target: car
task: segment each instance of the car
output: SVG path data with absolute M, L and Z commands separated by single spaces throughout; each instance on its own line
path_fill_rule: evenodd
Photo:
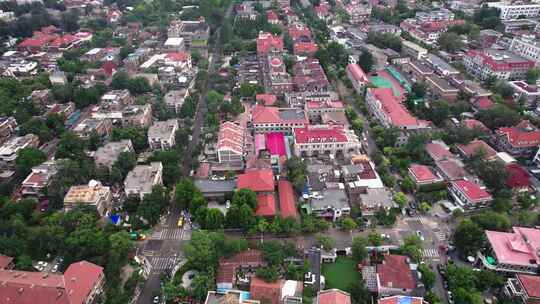
M 419 237 L 421 241 L 424 241 L 425 239 L 421 231 L 419 230 L 417 230 L 416 233 L 418 237 Z
M 160 301 L 160 297 L 159 296 L 155 296 L 153 299 L 153 303 L 156 304 L 158 304 Z
M 51 270 L 51 272 L 55 273 L 56 272 L 58 271 L 59 265 L 60 264 L 56 264 L 56 266 L 55 264 Z
M 184 223 L 184 218 L 181 216 L 178 220 L 177 226 L 180 227 L 182 227 Z

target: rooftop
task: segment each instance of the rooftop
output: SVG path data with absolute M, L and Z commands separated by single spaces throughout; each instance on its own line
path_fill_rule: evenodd
M 407 290 L 411 290 L 415 288 L 416 284 L 409 263 L 408 257 L 400 255 L 386 254 L 382 263 L 376 266 L 379 282 L 379 288 L 397 288 Z
M 540 250 L 540 229 L 520 227 L 512 227 L 513 232 L 486 231 L 486 235 L 497 260 L 498 264 L 504 264 L 526 266 L 534 265 L 536 267 L 540 261 L 540 257 L 538 255 L 538 250 Z
M 295 142 L 300 144 L 305 143 L 314 143 L 337 142 L 348 142 L 349 140 L 345 131 L 342 126 L 317 125 L 310 125 L 303 128 L 294 128 L 293 133 Z
M 338 289 L 329 289 L 327 290 L 320 291 L 317 295 L 317 303 L 320 304 L 351 304 L 351 301 L 350 294 L 346 292 L 342 291 Z
M 536 276 L 521 274 L 517 274 L 517 277 L 523 287 L 523 288 L 529 297 L 530 298 L 540 298 L 540 276 Z
M 289 217 L 298 218 L 298 212 L 296 206 L 296 200 L 294 191 L 291 182 L 284 180 L 280 180 L 278 183 L 279 201 L 280 209 L 280 213 L 283 218 Z
M 482 152 L 484 159 L 492 159 L 497 156 L 497 151 L 490 146 L 483 140 L 476 139 L 466 144 L 457 144 L 456 146 L 459 151 L 466 157 L 472 157 Z
M 519 148 L 536 147 L 540 145 L 540 131 L 533 125 L 528 121 L 523 121 L 517 125 L 513 127 L 502 127 L 495 131 L 499 136 L 505 136 L 508 142 L 511 146 Z
M 243 174 L 238 175 L 237 186 L 238 189 L 249 189 L 255 192 L 274 192 L 274 176 L 272 170 L 266 169 L 260 170 L 254 170 L 248 171 Z
M 452 182 L 452 185 L 462 193 L 467 199 L 473 203 L 492 199 L 492 196 L 488 192 L 483 189 L 477 184 L 474 182 L 466 180 L 458 180 Z
M 441 181 L 441 178 L 435 174 L 431 168 L 429 166 L 417 164 L 413 164 L 409 167 L 409 171 L 415 181 L 415 182 L 419 183 L 436 182 Z

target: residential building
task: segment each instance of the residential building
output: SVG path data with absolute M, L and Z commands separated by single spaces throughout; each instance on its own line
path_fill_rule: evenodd
M 288 72 L 287 72 L 283 57 L 281 53 L 273 53 L 269 55 L 260 59 L 259 67 L 263 72 L 263 82 L 265 87 L 265 91 L 277 95 L 281 95 L 292 92 L 294 88 L 294 84 L 292 78 Z
M 378 304 L 401 304 L 405 303 L 410 304 L 423 304 L 425 303 L 422 297 L 415 297 L 399 295 L 398 296 L 394 296 L 381 298 L 378 300 Z
M 410 295 L 416 286 L 416 281 L 415 281 L 408 256 L 388 254 L 384 256 L 383 263 L 376 265 L 377 287 L 377 291 L 380 296 L 405 295 Z
M 321 102 L 315 101 L 308 101 L 305 105 L 305 109 L 309 118 L 310 122 L 316 121 L 320 121 L 325 113 L 341 113 L 345 116 L 345 107 L 341 101 L 325 101 Z
M 14 133 L 16 128 L 17 128 L 17 123 L 14 117 L 0 117 L 0 144 L 2 144 L 6 142 Z
M 511 51 L 519 55 L 524 58 L 534 61 L 537 66 L 540 65 L 540 40 L 532 36 L 515 36 L 512 41 L 510 48 L 510 52 Z
M 345 187 L 343 183 L 329 182 L 325 184 L 326 188 L 321 191 L 310 201 L 311 211 L 315 216 L 325 218 L 336 222 L 340 217 L 349 215 L 351 210 Z
M 457 144 L 456 147 L 459 153 L 466 158 L 469 158 L 481 154 L 483 155 L 483 159 L 490 161 L 490 160 L 494 160 L 497 156 L 497 151 L 490 146 L 482 140 L 475 139 L 467 144 Z
M 370 17 L 371 17 L 372 7 L 370 4 L 364 4 L 358 1 L 352 1 L 350 4 L 345 7 L 346 12 L 347 12 L 350 17 L 350 23 L 354 25 L 357 25 L 367 21 L 369 21 Z
M 411 77 L 413 81 L 423 81 L 429 77 L 431 77 L 435 75 L 433 70 L 430 65 L 426 62 L 422 60 L 411 60 L 409 63 L 403 66 L 404 71 L 409 73 L 412 77 Z
M 283 279 L 279 279 L 274 282 L 268 282 L 253 275 L 250 282 L 250 294 L 253 299 L 258 300 L 264 303 L 273 304 L 281 304 L 281 287 L 283 283 Z
M 431 142 L 426 144 L 425 149 L 428 154 L 433 160 L 433 161 L 437 161 L 444 160 L 449 158 L 453 158 L 454 156 L 450 151 L 450 149 L 444 142 L 435 140 Z
M 424 56 L 428 54 L 428 50 L 414 43 L 407 40 L 402 40 L 402 52 L 410 56 L 411 56 L 412 59 L 417 60 L 421 59 Z
M 255 192 L 257 195 L 258 206 L 254 213 L 259 216 L 269 217 L 273 217 L 276 213 L 275 190 L 275 182 L 273 173 L 271 169 L 256 169 L 254 170 L 247 171 L 243 174 L 238 175 L 237 184 L 237 189 L 249 189 Z
M 369 83 L 369 79 L 368 79 L 366 74 L 365 73 L 360 67 L 359 65 L 350 63 L 352 64 L 347 65 L 346 71 L 348 78 L 351 82 L 357 94 L 363 95 L 364 93 L 365 86 Z
M 460 180 L 453 181 L 448 185 L 448 189 L 455 202 L 464 209 L 477 209 L 485 207 L 493 200 L 493 197 L 485 190 L 481 187 L 476 182 L 464 179 Z
M 489 246 L 485 251 L 478 252 L 478 256 L 482 262 L 484 267 L 491 270 L 503 273 L 508 275 L 514 273 L 537 275 L 538 274 L 540 258 L 537 253 L 540 247 L 540 229 L 520 227 L 513 227 L 511 232 L 503 232 L 486 230 L 485 232 Z
M 485 49 L 483 50 L 470 50 L 464 55 L 463 60 L 464 65 L 468 73 L 482 80 L 492 77 L 503 80 L 522 79 L 525 77 L 527 71 L 534 67 L 534 62 L 517 55 L 509 51 L 490 49 Z
M 506 295 L 524 304 L 536 304 L 540 303 L 540 276 L 535 275 L 531 275 L 521 274 L 518 273 L 515 277 L 508 278 L 505 286 L 504 287 L 504 291 Z
M 112 199 L 112 193 L 109 187 L 103 186 L 99 181 L 92 180 L 86 185 L 79 185 L 70 187 L 67 193 L 64 197 L 64 209 L 66 212 L 75 208 L 81 205 L 94 207 L 100 216 L 106 216 L 113 206 L 111 205 Z
M 401 130 L 401 133 L 396 144 L 401 145 L 406 142 L 410 132 L 420 131 L 430 129 L 430 122 L 418 119 L 411 115 L 405 107 L 394 95 L 392 89 L 386 88 L 368 88 L 365 99 L 369 110 L 374 117 L 385 127 L 395 127 Z
M 429 166 L 417 164 L 413 164 L 408 168 L 409 175 L 418 187 L 419 186 L 429 185 L 433 184 L 443 182 L 443 178 Z
M 182 106 L 189 95 L 189 91 L 186 89 L 181 89 L 177 90 L 171 90 L 166 93 L 163 99 L 164 102 L 170 110 L 178 114 L 180 113 Z
M 438 10 L 424 11 L 416 12 L 415 17 L 418 21 L 422 22 L 443 21 L 449 21 L 454 20 L 455 16 L 453 12 L 447 9 L 442 9 Z
M 210 29 L 208 25 L 205 21 L 204 17 L 201 17 L 197 20 L 190 21 L 184 20 L 175 20 L 171 22 L 167 31 L 168 37 L 173 38 L 180 37 L 184 39 L 185 47 L 188 49 L 203 49 L 207 48 L 208 40 L 210 33 Z
M 362 211 L 362 216 L 373 216 L 382 208 L 388 210 L 397 207 L 396 203 L 393 201 L 392 194 L 390 191 L 383 187 L 379 188 L 368 188 L 364 191 L 367 192 L 359 195 L 360 202 L 360 206 Z
M 84 139 L 87 139 L 95 133 L 102 137 L 106 137 L 111 133 L 112 129 L 112 123 L 110 119 L 102 119 L 86 118 L 77 124 L 73 130 L 78 136 Z
M 330 84 L 322 67 L 319 63 L 318 59 L 311 57 L 304 60 L 295 63 L 293 67 L 293 80 L 295 89 L 302 92 L 307 91 L 324 91 L 328 90 Z
M 66 84 L 68 82 L 65 73 L 62 71 L 55 71 L 49 75 L 49 80 L 53 86 L 57 85 L 61 86 Z
M 230 197 L 234 192 L 236 188 L 236 180 L 218 180 L 200 179 L 196 179 L 194 182 L 195 186 L 199 189 L 205 198 L 220 201 L 224 201 L 226 197 Z
M 540 86 L 536 85 L 531 85 L 524 81 L 518 80 L 520 81 L 511 81 L 507 83 L 513 88 L 514 92 L 514 98 L 518 100 L 524 99 L 527 107 L 532 107 L 536 106 L 540 100 Z
M 270 33 L 265 32 L 261 32 L 258 37 L 256 41 L 257 48 L 257 52 L 258 56 L 263 58 L 271 53 L 279 52 L 283 52 L 284 46 L 283 38 L 280 36 L 274 35 Z
M 452 85 L 449 81 L 436 75 L 432 75 L 434 76 L 427 77 L 425 82 L 427 86 L 432 92 L 434 98 L 439 99 L 443 99 L 449 101 L 453 101 L 457 100 L 460 90 Z
M 403 31 L 408 32 L 410 36 L 428 45 L 433 45 L 437 43 L 441 35 L 446 32 L 449 27 L 457 25 L 461 25 L 466 22 L 463 20 L 433 21 L 422 22 L 418 20 L 412 19 L 406 19 L 401 22 L 400 26 Z
M 251 117 L 252 117 L 252 122 L 255 133 L 260 133 L 281 132 L 290 134 L 294 128 L 302 128 L 309 123 L 308 122 L 305 111 L 300 109 L 290 108 L 267 107 L 260 105 L 253 106 Z
M 17 137 L 13 137 L 6 142 L 0 146 L 0 165 L 6 166 L 10 166 L 14 165 L 16 159 L 20 151 L 26 148 L 37 148 L 39 144 L 39 139 L 37 135 L 31 134 L 25 134 L 27 135 Z
M 102 96 L 100 102 L 100 106 L 109 110 L 122 110 L 124 106 L 130 105 L 134 103 L 134 99 L 133 98 L 127 89 L 122 90 L 113 90 L 106 93 Z
M 233 256 L 228 258 L 222 257 L 219 262 L 219 266 L 216 275 L 217 290 L 230 290 L 236 285 L 238 278 L 237 273 L 243 274 L 245 276 L 253 276 L 256 270 L 259 268 L 268 266 L 261 251 L 252 249 L 248 249 Z
M 432 66 L 436 73 L 444 77 L 446 77 L 454 75 L 460 75 L 458 74 L 462 73 L 453 67 L 451 65 L 441 58 L 433 54 L 429 53 L 425 56 L 425 61 L 427 62 Z
M 163 184 L 162 176 L 163 174 L 163 166 L 161 162 L 153 162 L 148 165 L 137 165 L 133 170 L 129 172 L 124 181 L 124 189 L 127 197 L 138 197 L 141 201 L 144 197 L 144 195 L 151 193 L 154 186 L 161 185 Z
M 526 193 L 531 191 L 532 182 L 531 182 L 528 171 L 520 165 L 516 163 L 511 163 L 506 165 L 506 170 L 508 174 L 506 181 L 506 186 L 510 189 L 515 193 Z
M 243 162 L 245 156 L 247 152 L 246 146 L 249 140 L 249 136 L 245 128 L 234 123 L 228 121 L 221 124 L 218 135 L 217 147 L 217 155 L 219 163 L 230 162 Z
M 184 51 L 185 47 L 184 38 L 180 37 L 175 37 L 177 38 L 169 38 L 164 42 L 163 47 L 164 50 L 172 52 L 177 52 Z
M 0 303 L 32 303 L 36 302 L 43 303 L 74 304 L 82 304 L 95 303 L 103 296 L 105 285 L 105 275 L 102 267 L 86 261 L 81 261 L 69 265 L 64 274 L 46 273 L 27 271 L 21 271 L 5 269 L 0 269 L 0 279 L 3 283 L 0 299 Z
M 528 121 L 523 121 L 513 127 L 502 127 L 496 130 L 494 140 L 497 150 L 506 152 L 514 157 L 529 157 L 536 153 L 538 148 L 540 145 L 540 130 Z
M 513 19 L 522 19 L 523 16 L 527 18 L 533 17 L 537 17 L 540 13 L 540 3 L 528 2 L 489 2 L 485 4 L 489 7 L 493 7 L 500 10 L 500 18 L 504 20 Z
M 25 178 L 21 184 L 21 195 L 26 196 L 41 197 L 45 195 L 45 190 L 49 185 L 51 181 L 53 176 L 57 173 L 57 167 L 55 161 L 47 161 L 37 166 L 33 167 L 31 173 Z
M 299 218 L 299 216 L 296 205 L 296 199 L 295 194 L 292 183 L 286 180 L 278 180 L 278 186 L 280 213 L 283 218 L 291 217 L 297 219 Z
M 134 149 L 131 140 L 122 140 L 118 142 L 109 142 L 103 146 L 98 148 L 93 155 L 94 160 L 97 167 L 101 166 L 106 168 L 111 169 L 114 164 L 117 160 L 120 154 L 126 152 L 134 152 Z
M 145 104 L 143 105 L 131 105 L 124 108 L 122 112 L 122 127 L 135 127 L 143 129 L 147 128 L 152 122 L 152 104 Z
M 338 289 L 328 289 L 326 290 L 320 291 L 317 293 L 317 297 L 315 301 L 315 304 L 351 304 L 351 298 L 349 293 L 342 291 Z
M 320 125 L 309 125 L 305 127 L 297 128 L 293 128 L 294 148 L 294 154 L 299 157 L 322 155 L 345 156 L 359 153 L 361 149 L 361 143 L 358 137 L 353 130 L 346 129 L 342 126 Z
M 249 295 L 248 291 L 232 290 L 229 289 L 224 292 L 208 291 L 206 299 L 204 304 L 221 304 L 225 303 L 230 304 L 261 304 L 261 302 L 257 300 L 250 299 L 246 299 Z
M 371 32 L 379 34 L 393 34 L 399 36 L 401 35 L 401 29 L 397 26 L 390 24 L 383 23 L 379 24 L 370 24 L 369 27 L 369 32 Z
M 435 160 L 435 164 L 442 177 L 447 181 L 452 181 L 461 180 L 469 177 L 470 175 L 465 169 L 465 164 L 460 160 L 456 158 L 448 158 L 441 160 Z
M 160 121 L 156 122 L 149 128 L 148 133 L 148 142 L 151 150 L 165 150 L 170 149 L 176 144 L 175 139 L 175 134 L 179 127 L 177 119 L 171 119 L 166 121 Z

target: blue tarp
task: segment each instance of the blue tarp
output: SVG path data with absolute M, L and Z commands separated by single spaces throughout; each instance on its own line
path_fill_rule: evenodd
M 119 215 L 111 215 L 110 218 L 111 223 L 115 225 L 117 225 L 119 222 L 121 218 Z

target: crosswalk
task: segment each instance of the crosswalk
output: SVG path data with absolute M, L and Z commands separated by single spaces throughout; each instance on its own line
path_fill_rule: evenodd
M 428 224 L 428 220 L 424 217 L 420 216 L 413 216 L 415 217 L 411 217 L 405 218 L 406 223 L 407 222 L 417 222 L 423 224 L 421 225 L 426 225 Z
M 173 269 L 177 262 L 179 258 L 174 256 L 170 257 L 163 257 L 159 256 L 161 257 L 151 257 L 150 260 L 151 258 L 152 271 L 156 272 L 165 271 L 169 271 Z
M 151 234 L 150 239 L 169 240 L 182 240 L 184 239 L 184 235 L 185 229 L 183 228 L 164 228 L 158 231 L 155 231 Z
M 422 258 L 430 258 L 432 259 L 439 258 L 440 255 L 439 254 L 438 250 L 434 248 L 426 248 L 422 250 Z
M 436 231 L 435 234 L 436 238 L 440 241 L 442 241 L 446 240 L 446 234 L 444 232 L 440 231 Z

